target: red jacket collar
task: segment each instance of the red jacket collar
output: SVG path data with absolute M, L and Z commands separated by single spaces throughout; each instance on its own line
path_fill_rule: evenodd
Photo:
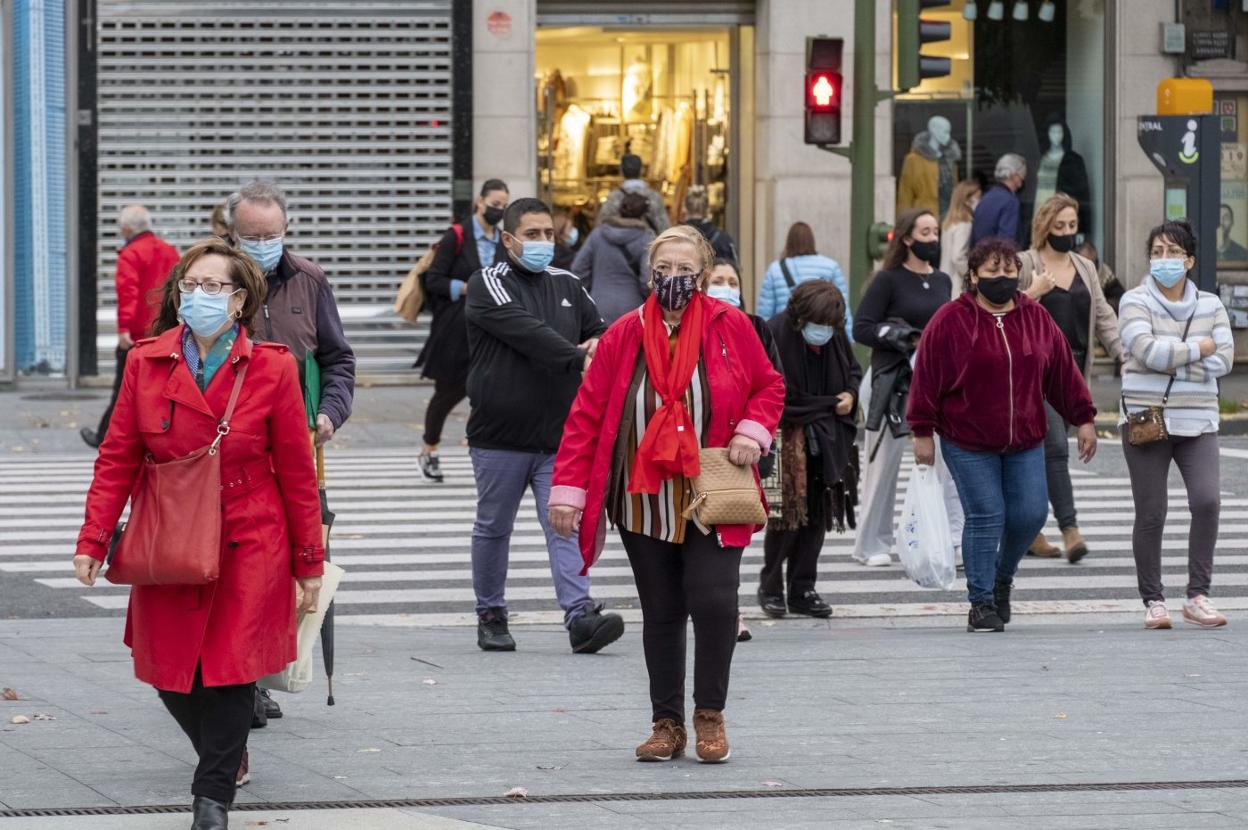
M 164 396 L 176 403 L 180 403 L 213 418 L 217 417 L 188 371 L 178 371 L 178 365 L 183 361 L 181 345 L 184 325 L 179 325 L 156 336 L 152 348 L 146 351 L 144 357 L 170 362 L 170 372 L 163 391 Z M 253 345 L 244 328 L 234 342 L 228 363 L 234 364 L 250 358 Z M 210 385 L 209 392 L 214 390 Z

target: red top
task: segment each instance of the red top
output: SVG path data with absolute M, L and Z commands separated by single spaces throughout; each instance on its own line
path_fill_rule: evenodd
M 606 523 L 604 506 L 615 441 L 638 354 L 642 347 L 643 321 L 638 309 L 621 317 L 603 335 L 565 423 L 562 440 L 556 458 L 549 504 L 573 506 L 583 510 L 579 542 L 586 569 L 595 562 L 605 543 Z M 782 412 L 785 392 L 783 377 L 775 370 L 748 316 L 722 302 L 694 295 L 711 306 L 701 347 L 710 393 L 710 421 L 702 447 L 726 447 L 736 433 L 754 439 L 767 453 Z M 758 528 L 745 525 L 716 526 L 721 543 L 727 547 L 744 547 Z
M 149 230 L 131 238 L 118 254 L 115 281 L 117 300 L 118 333 L 128 332 L 134 342 L 147 336 L 150 326 L 158 312 L 161 300 L 161 287 L 180 258 L 177 249 L 162 240 Z
M 980 452 L 1015 452 L 1041 445 L 1048 427 L 1044 404 L 1047 400 L 1068 422 L 1078 426 L 1092 422 L 1096 413 L 1085 381 L 1057 324 L 1041 305 L 1020 294 L 1014 309 L 999 318 L 979 305 L 969 292 L 942 307 L 927 325 L 920 340 L 909 397 L 907 417 L 916 437 L 929 437 L 935 432 L 963 449 Z

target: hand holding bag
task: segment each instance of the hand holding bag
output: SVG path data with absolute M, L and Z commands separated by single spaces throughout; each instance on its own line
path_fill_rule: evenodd
M 1133 413 L 1128 412 L 1125 400 L 1125 392 L 1121 397 L 1121 404 L 1125 419 L 1124 426 L 1128 443 L 1133 446 L 1139 446 L 1167 440 L 1169 435 L 1164 416 L 1164 411 L 1176 377 L 1172 374 L 1164 392 L 1160 406 L 1149 406 Z M 1182 341 L 1186 342 L 1195 313 L 1195 309 L 1188 319 L 1183 332 Z
M 764 525 L 767 518 L 751 465 L 739 466 L 730 461 L 728 448 L 704 448 L 699 451 L 699 474 L 691 479 L 694 499 L 682 513 L 686 519 L 695 517 L 703 526 L 724 525 Z
M 103 576 L 111 583 L 130 585 L 201 585 L 215 582 L 219 578 L 221 549 L 221 483 L 219 446 L 230 430 L 229 424 L 247 371 L 245 362 L 237 373 L 226 410 L 218 424 L 216 437 L 210 444 L 183 457 L 157 464 L 149 454 L 145 459 L 139 482 L 131 501 L 131 513 Z

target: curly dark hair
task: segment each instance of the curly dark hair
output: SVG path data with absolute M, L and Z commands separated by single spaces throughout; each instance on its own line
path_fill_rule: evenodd
M 1001 237 L 992 237 L 980 241 L 970 252 L 968 258 L 968 274 L 979 275 L 979 269 L 986 265 L 997 264 L 1013 263 L 1016 271 L 1021 267 L 1021 261 L 1016 243 L 1009 239 Z M 975 290 L 970 279 L 965 281 L 965 292 L 974 294 Z
M 1198 244 L 1196 235 L 1190 223 L 1184 220 L 1169 220 L 1153 228 L 1148 235 L 1146 254 L 1151 255 L 1152 246 L 1160 237 L 1182 248 L 1188 256 L 1196 257 Z
M 211 238 L 200 242 L 190 247 L 174 267 L 162 286 L 160 308 L 150 330 L 151 335 L 158 335 L 181 324 L 178 318 L 180 294 L 177 284 L 191 265 L 202 257 L 210 255 L 221 256 L 229 260 L 229 276 L 237 287 L 245 291 L 239 322 L 250 332 L 255 332 L 255 320 L 262 307 L 267 291 L 267 283 L 254 261 L 246 254 L 219 238 Z
M 807 322 L 819 325 L 830 325 L 837 330 L 843 329 L 846 316 L 845 300 L 839 289 L 832 282 L 821 280 L 806 280 L 795 287 L 789 300 L 786 311 L 788 321 L 793 330 L 801 330 Z

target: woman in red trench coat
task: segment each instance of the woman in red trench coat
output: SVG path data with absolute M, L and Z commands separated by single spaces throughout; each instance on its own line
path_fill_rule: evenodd
M 282 669 L 296 657 L 296 581 L 303 590 L 299 610 L 314 610 L 323 567 L 319 504 L 297 365 L 283 345 L 252 343 L 247 334 L 264 298 L 265 281 L 251 259 L 218 240 L 209 240 L 189 249 L 168 279 L 154 337 L 139 341 L 128 359 L 112 422 L 97 459 L 73 562 L 79 579 L 90 586 L 105 558 L 109 540 L 148 455 L 159 463 L 185 456 L 213 442 L 238 370 L 248 367 L 228 432 L 220 445 L 222 486 L 222 543 L 219 581 L 204 586 L 134 586 L 131 592 L 124 640 L 132 650 L 137 679 L 153 685 L 196 749 L 200 759 L 194 777 L 194 830 L 224 829 L 252 718 L 255 680 Z

